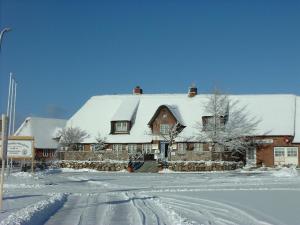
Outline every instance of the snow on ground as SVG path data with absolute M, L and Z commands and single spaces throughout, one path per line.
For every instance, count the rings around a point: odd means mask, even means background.
M 157 174 L 147 173 L 97 172 L 69 170 L 52 170 L 37 173 L 33 175 L 25 173 L 14 173 L 5 180 L 4 210 L 0 214 L 0 224 L 18 224 L 75 225 L 79 224 L 96 225 L 151 225 L 155 224 L 176 225 L 198 225 L 202 224 L 229 225 L 240 225 L 299 224 L 300 180 L 299 170 L 292 168 L 283 168 L 274 170 L 267 169 L 250 171 L 246 170 L 206 173 L 173 173 L 166 171 Z

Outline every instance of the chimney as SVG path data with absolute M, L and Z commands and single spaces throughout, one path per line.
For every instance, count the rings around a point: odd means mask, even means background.
M 188 96 L 189 97 L 193 97 L 197 95 L 197 87 L 193 84 L 189 87 Z
M 133 90 L 133 94 L 136 95 L 138 95 L 143 94 L 143 90 L 139 87 L 141 86 L 136 86 Z

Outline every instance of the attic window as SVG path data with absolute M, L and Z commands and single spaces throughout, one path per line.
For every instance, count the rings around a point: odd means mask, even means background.
M 120 121 L 119 121 L 115 123 L 115 132 L 128 132 L 128 122 Z

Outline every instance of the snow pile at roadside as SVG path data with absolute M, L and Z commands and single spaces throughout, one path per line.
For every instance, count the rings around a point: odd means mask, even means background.
M 52 195 L 49 199 L 38 202 L 34 204 L 28 206 L 14 213 L 13 213 L 1 222 L 0 221 L 0 225 L 21 225 L 40 224 L 44 223 L 46 220 L 58 210 L 59 210 L 67 199 L 67 194 L 63 193 L 59 193 L 61 194 L 56 194 Z
M 282 167 L 284 168 L 280 168 L 279 170 L 272 171 L 272 175 L 276 177 L 294 177 L 298 176 L 298 172 L 297 172 L 296 168 L 292 167 L 290 168 Z
M 124 169 L 121 170 L 116 172 L 123 173 L 129 173 L 128 170 Z
M 60 168 L 61 172 L 102 172 L 97 170 L 91 169 L 79 169 L 65 168 L 61 168 L 61 170 Z
M 162 170 L 161 170 L 157 173 L 174 173 L 175 171 L 168 169 L 164 169 Z
M 11 173 L 11 176 L 20 177 L 24 178 L 28 178 L 33 177 L 32 173 L 24 172 L 17 172 L 15 173 Z

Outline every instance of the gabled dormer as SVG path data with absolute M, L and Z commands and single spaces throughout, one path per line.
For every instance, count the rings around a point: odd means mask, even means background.
M 164 105 L 160 105 L 148 123 L 148 126 L 151 128 L 152 134 L 157 135 L 166 135 L 171 128 L 175 126 L 174 125 L 178 123 L 178 129 L 181 131 L 185 126 L 182 119 L 180 114 L 179 111 L 176 106 Z
M 111 120 L 111 134 L 129 134 L 132 127 L 134 125 L 135 119 L 136 114 L 139 103 L 139 99 L 136 95 L 136 97 L 130 97 L 126 98 L 128 99 L 124 99 L 116 111 Z

